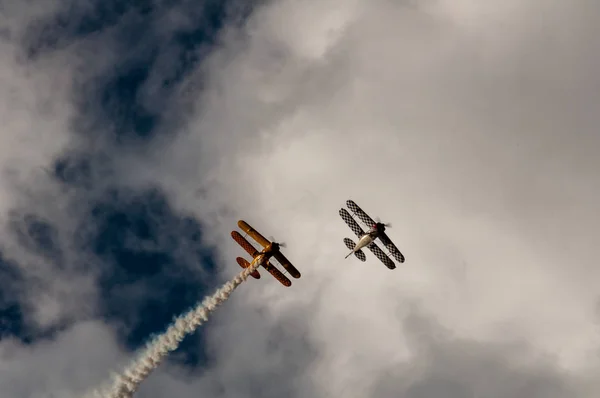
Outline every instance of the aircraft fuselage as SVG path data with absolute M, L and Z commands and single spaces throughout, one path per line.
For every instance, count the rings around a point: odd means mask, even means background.
M 258 260 L 257 260 L 259 264 L 265 267 L 267 267 L 269 259 L 280 251 L 280 246 L 278 243 L 272 242 L 270 244 L 263 249 L 257 257 L 262 257 Z
M 372 243 L 377 237 L 377 231 L 368 231 L 370 232 L 364 234 L 358 241 L 354 249 L 354 252 L 358 251 Z
M 261 251 L 261 255 L 262 254 L 268 258 L 274 255 L 278 252 L 279 252 L 279 247 L 280 247 L 278 243 L 274 243 L 272 242 Z
M 255 259 L 258 264 L 263 267 L 268 268 L 269 264 L 269 261 L 272 256 L 272 253 L 268 254 L 262 253 L 258 255 L 257 255 L 256 259 Z

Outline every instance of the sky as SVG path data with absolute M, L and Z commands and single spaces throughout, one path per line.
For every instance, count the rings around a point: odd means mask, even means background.
M 247 282 L 143 384 L 136 397 L 288 397 L 512 398 L 597 397 L 600 393 L 600 312 L 595 249 L 599 233 L 598 114 L 600 5 L 587 1 L 444 0 L 196 1 L 0 1 L 0 389 L 7 398 L 78 397 L 105 382 L 178 315 L 241 271 L 234 258 L 245 254 L 229 236 L 239 218 L 287 245 L 285 253 L 303 275 L 287 289 L 268 276 Z M 366 264 L 349 257 L 342 239 L 353 235 L 336 213 L 351 198 L 369 214 L 393 225 L 387 233 L 407 258 L 392 272 L 368 252 Z

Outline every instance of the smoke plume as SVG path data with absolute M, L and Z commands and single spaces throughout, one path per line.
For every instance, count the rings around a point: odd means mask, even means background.
M 257 256 L 248 267 L 218 290 L 211 296 L 207 297 L 193 309 L 176 319 L 172 325 L 163 333 L 150 342 L 144 352 L 135 360 L 120 374 L 115 377 L 112 387 L 107 390 L 93 392 L 93 397 L 112 398 L 127 398 L 132 397 L 142 383 L 161 363 L 168 354 L 176 349 L 185 336 L 194 332 L 220 304 L 224 303 L 235 289 L 248 278 L 250 274 L 259 267 L 262 256 Z

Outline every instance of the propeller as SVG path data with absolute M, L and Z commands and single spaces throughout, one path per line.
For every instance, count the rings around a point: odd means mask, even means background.
M 386 228 L 391 228 L 392 226 L 392 224 L 390 223 L 382 223 Z M 378 223 L 381 223 L 381 220 L 379 217 L 378 218 L 377 216 L 375 221 Z
M 286 246 L 287 246 L 285 242 L 277 242 L 273 236 L 269 236 L 268 238 L 271 242 L 279 244 L 280 247 L 282 248 L 286 248 Z

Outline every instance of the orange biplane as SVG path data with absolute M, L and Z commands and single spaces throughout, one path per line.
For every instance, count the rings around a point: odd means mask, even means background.
M 239 220 L 238 225 L 246 234 L 250 236 L 259 244 L 263 247 L 263 251 L 258 251 L 246 238 L 236 231 L 231 232 L 232 237 L 253 259 L 262 256 L 258 261 L 266 270 L 282 284 L 287 287 L 291 286 L 292 282 L 280 271 L 268 261 L 272 258 L 276 259 L 290 274 L 294 278 L 300 278 L 301 274 L 280 251 L 281 244 L 269 241 L 243 220 Z M 235 261 L 243 268 L 250 267 L 250 263 L 242 257 L 237 257 Z M 250 274 L 256 279 L 260 279 L 260 275 L 257 269 Z

